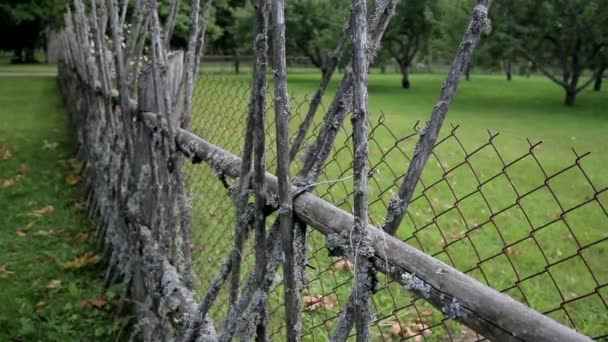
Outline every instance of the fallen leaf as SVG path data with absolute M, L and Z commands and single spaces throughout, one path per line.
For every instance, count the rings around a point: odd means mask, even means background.
M 24 232 L 26 232 L 30 230 L 35 226 L 36 222 L 37 221 L 31 221 L 29 222 L 23 226 L 17 229 Z
M 450 234 L 451 237 L 455 239 L 456 238 L 458 238 L 461 234 L 462 233 L 456 230 L 452 230 Z
M 354 269 L 354 264 L 348 260 L 344 258 L 340 258 L 339 260 L 334 263 L 333 268 L 335 270 L 342 270 L 347 269 L 345 270 L 353 271 Z
M 72 208 L 78 210 L 82 210 L 86 209 L 86 205 L 85 203 L 81 201 L 76 201 L 72 206 Z
M 89 303 L 98 309 L 101 309 L 107 302 L 105 299 L 101 298 L 94 298 L 90 300 L 89 299 Z
M 8 270 L 7 271 L 6 265 L 0 265 L 0 279 L 7 279 L 12 275 L 16 273 Z
M 16 231 L 16 235 L 20 237 L 24 237 L 28 235 L 23 231 L 24 230 L 18 229 Z
M 84 242 L 89 238 L 89 234 L 84 232 L 80 232 L 73 238 L 74 242 L 79 243 L 77 244 L 81 244 Z
M 0 159 L 3 160 L 7 160 L 11 158 L 12 156 L 12 155 L 11 151 L 7 148 L 2 148 L 4 149 L 0 150 Z
M 424 310 L 423 313 L 424 315 L 429 316 L 433 314 L 433 310 L 429 308 L 429 309 Z
M 318 295 L 320 296 L 304 296 L 303 301 L 305 310 L 314 311 L 322 308 L 329 309 L 334 308 L 337 304 L 337 300 L 333 298 L 326 296 Z
M 35 306 L 35 310 L 37 311 L 42 308 L 48 305 L 48 302 L 44 301 L 39 301 Z
M 29 171 L 29 168 L 27 164 L 23 163 L 19 166 L 18 170 L 18 174 L 24 175 L 25 174 Z
M 520 253 L 520 252 L 517 248 L 513 247 L 508 247 L 505 249 L 505 253 L 508 255 L 519 255 Z
M 79 175 L 75 173 L 70 173 L 66 178 L 66 183 L 71 186 L 75 185 L 79 183 L 81 179 L 80 175 Z
M 45 256 L 40 257 L 36 258 L 36 262 L 40 264 L 49 264 L 55 261 L 53 258 Z
M 80 168 L 80 161 L 76 158 L 71 158 L 67 161 L 72 170 L 79 170 Z
M 439 204 L 439 199 L 436 197 L 434 197 L 433 199 L 432 197 L 431 204 L 433 207 L 437 207 Z
M 62 264 L 63 269 L 78 269 L 91 265 L 95 264 L 99 262 L 99 257 L 90 252 L 88 252 L 84 254 L 73 259 Z
M 417 323 L 411 324 L 402 324 L 396 321 L 392 321 L 390 331 L 393 336 L 398 337 L 414 337 L 414 341 L 422 341 L 422 335 L 427 335 L 431 333 L 430 330 L 426 329 L 425 325 L 420 323 L 416 324 Z
M 390 332 L 392 336 L 399 337 L 401 337 L 403 333 L 403 327 L 399 322 L 395 321 L 394 320 L 391 324 Z
M 104 296 L 103 298 L 99 298 L 87 299 L 81 301 L 80 303 L 81 307 L 85 308 L 90 307 L 94 307 L 98 309 L 102 309 L 103 307 L 107 302 L 107 301 Z
M 49 232 L 49 235 L 54 236 L 65 236 L 66 234 L 66 233 L 65 229 L 60 229 L 58 230 Z
M 45 139 L 43 143 L 43 145 L 42 149 L 47 150 L 53 150 L 57 148 L 58 144 L 57 142 L 50 142 Z
M 37 216 L 41 216 L 55 212 L 54 211 L 54 207 L 50 205 L 48 205 L 43 207 L 42 207 L 33 211 L 32 210 L 32 215 Z
M 61 280 L 55 279 L 48 282 L 45 287 L 50 289 L 54 289 L 60 287 L 61 285 Z
M 21 179 L 22 175 L 18 174 L 13 176 L 2 180 L 2 181 L 0 184 L 1 187 L 4 188 L 8 188 L 12 186 L 18 181 Z
M 419 317 L 421 316 L 417 317 L 416 316 L 415 321 L 416 323 L 420 323 L 422 324 L 426 323 L 427 319 L 424 317 Z

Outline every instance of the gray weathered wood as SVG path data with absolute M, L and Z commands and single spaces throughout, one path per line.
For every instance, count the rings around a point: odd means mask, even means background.
M 459 85 L 461 76 L 472 57 L 473 52 L 478 43 L 486 25 L 488 25 L 488 13 L 492 0 L 478 0 L 473 11 L 468 27 L 460 44 L 459 49 L 450 68 L 448 75 L 443 85 L 438 99 L 432 112 L 430 120 L 420 134 L 420 138 L 416 146 L 413 157 L 403 182 L 396 197 L 390 203 L 386 218 L 381 227 L 391 235 L 395 234 L 405 214 L 425 165 L 433 149 L 443 122 Z
M 352 251 L 355 262 L 355 279 L 352 292 L 355 299 L 355 313 L 354 317 L 357 334 L 356 340 L 362 342 L 369 341 L 371 337 L 369 328 L 372 318 L 371 295 L 372 281 L 370 273 L 371 264 L 364 253 L 360 253 L 359 249 L 368 249 L 369 237 L 366 229 L 368 221 L 368 174 L 367 170 L 368 158 L 367 126 L 368 114 L 368 97 L 367 88 L 368 84 L 367 27 L 367 6 L 365 0 L 352 0 L 353 22 L 353 35 L 352 39 L 353 47 L 352 63 L 353 69 L 353 111 L 352 115 L 354 151 L 353 161 L 354 185 L 354 226 L 351 236 L 351 241 L 355 246 Z
M 250 109 L 253 113 L 254 131 L 253 135 L 254 139 L 253 184 L 255 199 L 254 225 L 255 237 L 255 264 L 256 286 L 261 289 L 264 282 L 267 262 L 266 255 L 267 250 L 266 229 L 266 200 L 265 167 L 265 131 L 266 123 L 265 114 L 266 108 L 267 66 L 268 60 L 267 56 L 268 46 L 267 40 L 268 18 L 268 8 L 266 0 L 256 0 L 254 5 L 255 9 L 255 28 L 254 51 L 255 59 L 254 66 Z M 266 333 L 265 325 L 256 323 L 258 331 L 256 333 L 258 340 L 265 339 Z M 264 307 L 259 307 L 259 311 L 252 313 L 264 317 Z
M 131 21 L 131 29 L 129 35 L 126 40 L 125 59 L 128 67 L 134 59 L 137 43 L 140 39 L 142 33 L 142 29 L 144 29 L 143 33 L 145 36 L 145 26 L 143 26 L 146 15 L 146 0 L 136 0 L 134 6 L 134 10 L 132 14 Z
M 371 236 L 376 258 L 387 265 L 408 272 L 401 275 L 403 283 L 408 285 L 407 289 L 418 293 L 441 310 L 487 338 L 497 340 L 564 341 L 590 341 L 589 338 L 539 313 L 510 297 L 482 284 L 450 266 L 368 224 L 367 229 Z M 294 200 L 294 211 L 298 218 L 324 234 L 339 234 L 352 229 L 353 216 L 310 193 L 303 193 Z M 232 177 L 238 176 L 241 162 L 239 158 L 187 131 L 179 130 L 177 138 L 178 143 L 186 155 L 198 158 L 223 171 L 225 175 Z M 266 173 L 267 192 L 276 193 L 278 181 L 274 175 Z
M 179 10 L 181 0 L 172 0 L 171 3 L 169 15 L 166 22 L 164 32 L 165 33 L 164 38 L 164 45 L 167 50 L 170 49 L 170 45 L 176 23 L 177 17 Z
M 188 45 L 185 55 L 184 66 L 185 72 L 182 86 L 185 87 L 183 116 L 180 120 L 180 127 L 187 129 L 189 129 L 191 125 L 192 105 L 192 98 L 194 87 L 194 81 L 196 78 L 195 71 L 195 56 L 197 43 L 200 31 L 199 20 L 200 4 L 200 0 L 193 0 L 191 5 L 190 20 L 190 29 Z M 181 93 L 181 88 L 179 92 Z
M 352 73 L 348 69 L 337 90 L 329 109 L 326 114 L 321 128 L 313 145 L 309 149 L 304 161 L 304 164 L 298 176 L 298 184 L 307 185 L 314 183 L 323 169 L 325 163 L 333 146 L 340 127 L 341 127 L 352 102 Z M 385 1 L 378 1 L 372 15 L 370 37 L 368 43 L 368 63 L 372 62 L 374 57 L 380 46 L 381 39 L 394 13 L 397 0 L 389 0 Z
M 302 324 L 301 319 L 302 307 L 298 282 L 298 272 L 296 268 L 303 265 L 297 265 L 296 254 L 294 242 L 294 228 L 290 173 L 289 136 L 289 119 L 290 115 L 289 98 L 287 84 L 287 73 L 285 35 L 285 15 L 284 0 L 272 0 L 273 32 L 275 107 L 275 113 L 277 160 L 278 193 L 280 205 L 279 217 L 283 248 L 285 257 L 284 268 L 284 280 L 285 288 L 284 295 L 287 337 L 289 341 L 300 342 L 302 333 Z
M 318 89 L 314 94 L 310 102 L 306 116 L 300 125 L 293 141 L 290 152 L 290 160 L 293 161 L 299 152 L 308 132 L 324 96 L 342 57 L 346 44 L 351 33 L 351 16 L 349 16 L 344 26 L 336 47 L 331 56 L 327 70 L 323 75 Z

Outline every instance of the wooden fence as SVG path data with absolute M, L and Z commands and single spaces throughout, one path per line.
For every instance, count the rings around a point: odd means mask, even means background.
M 448 326 L 447 318 L 462 323 L 477 333 L 474 338 L 515 341 L 587 341 L 586 336 L 500 292 L 447 263 L 402 240 L 399 229 L 408 209 L 421 197 L 414 191 L 428 159 L 436 153 L 440 129 L 461 76 L 484 29 L 491 1 L 479 0 L 427 127 L 410 136 L 419 138 L 410 157 L 408 170 L 393 180 L 397 193 L 389 198 L 384 222 L 376 229 L 370 209 L 377 202 L 367 193 L 378 165 L 369 168 L 368 143 L 373 143 L 377 124 L 368 135 L 366 72 L 394 10 L 396 1 L 378 1 L 367 21 L 365 1 L 353 0 L 353 11 L 336 50 L 334 64 L 324 76 L 317 94 L 302 105 L 308 108 L 293 137 L 288 134 L 293 100 L 287 94 L 283 0 L 256 1 L 256 28 L 254 76 L 251 86 L 244 88 L 252 97 L 235 96 L 234 89 L 224 88 L 216 99 L 205 87 L 206 77 L 196 84 L 210 4 L 192 0 L 190 45 L 185 53 L 167 51 L 180 1 L 173 1 L 167 21 L 161 26 L 156 0 L 138 0 L 131 11 L 127 1 L 93 1 L 87 9 L 81 0 L 76 0 L 66 15 L 66 26 L 62 36 L 64 51 L 58 77 L 72 121 L 85 176 L 90 215 L 98 221 L 98 244 L 109 263 L 104 285 L 123 282 L 122 304 L 135 310 L 137 321 L 131 335 L 147 341 L 228 341 L 237 337 L 244 340 L 286 339 L 292 341 L 330 338 L 339 342 L 355 335 L 358 340 L 377 339 L 371 328 L 380 321 L 374 317 L 374 297 L 384 288 L 398 286 L 393 296 L 409 296 L 408 291 L 434 306 L 443 318 L 434 326 L 421 321 L 417 330 L 398 322 L 392 337 L 432 340 L 462 339 L 465 334 L 429 333 Z M 325 235 L 323 247 L 354 271 L 352 292 L 342 303 L 327 335 L 304 321 L 306 308 L 333 307 L 328 292 L 313 298 L 304 294 L 315 273 L 327 272 L 330 265 L 311 266 L 309 246 L 319 242 L 312 230 Z M 333 203 L 312 193 L 326 185 L 343 184 L 345 171 L 331 173 L 331 163 L 338 163 L 335 141 L 351 108 L 355 130 L 342 149 L 351 152 L 346 170 L 353 171 L 355 181 L 342 203 Z M 353 59 L 322 122 L 317 124 L 314 115 L 350 38 L 353 42 Z M 276 132 L 267 132 L 267 20 L 274 22 L 274 101 Z M 202 273 L 196 252 L 199 243 L 223 261 L 206 265 Z M 211 141 L 219 138 L 243 143 L 241 158 Z M 608 310 L 602 295 L 607 285 L 597 278 L 592 294 L 601 298 L 600 310 Z M 580 246 L 573 257 L 583 257 L 584 249 L 605 243 L 606 236 Z M 463 237 L 446 243 L 445 250 L 484 225 L 464 226 Z M 213 204 L 225 201 L 232 206 L 229 212 L 212 212 Z M 207 237 L 216 236 L 219 230 L 228 246 L 214 245 Z M 606 211 L 598 197 L 607 189 L 594 189 L 593 201 Z M 290 181 L 291 166 L 299 168 L 298 177 Z M 467 197 L 459 196 L 453 206 L 457 209 Z M 266 170 L 273 164 L 279 168 L 276 176 Z M 467 165 L 474 152 L 468 153 L 461 165 Z M 198 103 L 218 101 L 215 108 Z M 498 255 L 505 255 L 511 246 L 506 244 Z M 279 266 L 283 265 L 283 277 L 277 282 Z M 528 193 L 517 194 L 517 206 Z M 300 153 L 308 140 L 313 147 Z M 122 32 L 131 17 L 130 32 Z M 404 139 L 395 138 L 393 151 Z M 222 215 L 224 225 L 212 221 Z M 147 43 L 150 56 L 142 58 Z M 491 210 L 490 220 L 501 212 Z M 508 165 L 498 175 L 508 175 Z M 275 152 L 276 162 L 266 157 Z M 533 226 L 529 236 L 542 227 Z M 454 168 L 443 173 L 444 181 Z M 343 210 L 352 203 L 352 212 Z M 280 310 L 272 305 L 278 299 Z M 273 149 L 267 140 L 277 143 Z

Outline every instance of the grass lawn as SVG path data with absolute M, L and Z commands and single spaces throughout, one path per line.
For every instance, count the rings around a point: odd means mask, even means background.
M 398 233 L 399 238 L 542 312 L 591 336 L 598 337 L 608 335 L 608 241 L 608 191 L 600 192 L 608 186 L 608 143 L 608 92 L 583 91 L 574 108 L 562 106 L 564 93 L 544 77 L 517 77 L 509 83 L 502 76 L 474 75 L 472 81 L 463 83 L 448 116 L 442 136 L 449 134 L 450 123 L 461 124 L 456 134 L 463 147 L 452 137 L 435 149 L 439 160 L 431 158 L 422 178 L 426 189 L 420 186 Z M 401 90 L 399 75 L 371 74 L 369 96 L 373 127 L 382 113 L 385 123 L 374 131 L 370 147 L 370 161 L 379 171 L 370 182 L 370 218 L 378 226 L 386 213 L 386 205 L 399 186 L 394 177 L 404 173 L 408 165 L 407 159 L 395 146 L 411 157 L 417 137 L 395 143 L 396 139 L 411 134 L 414 123 L 427 121 L 444 76 L 428 74 L 412 74 L 412 90 Z M 194 128 L 200 136 L 240 155 L 249 93 L 249 75 L 211 75 L 202 79 L 195 101 Z M 230 249 L 233 212 L 225 191 L 206 166 L 196 165 L 190 172 L 195 201 L 195 226 L 208 227 L 198 231 L 197 265 L 203 289 Z M 311 267 L 305 296 L 327 295 L 335 303 L 306 312 L 304 316 L 306 339 L 323 339 L 333 327 L 350 291 L 350 271 L 327 256 L 321 235 L 313 231 L 310 241 L 309 260 Z M 384 287 L 374 297 L 377 320 L 373 330 L 374 338 L 390 339 L 394 323 L 413 324 L 422 317 L 429 330 L 427 340 L 443 340 L 448 332 L 452 337 L 467 336 L 453 323 L 441 324 L 442 315 L 419 300 L 410 306 L 411 296 L 398 286 L 381 278 Z M 289 90 L 292 94 L 293 132 L 307 109 L 304 98 L 311 95 L 318 85 L 318 73 L 294 73 L 289 75 Z M 347 122 L 321 180 L 336 180 L 351 174 L 352 147 L 349 138 L 350 126 Z M 352 180 L 317 186 L 316 194 L 348 211 L 352 208 Z M 487 130 L 500 133 L 494 144 L 504 163 L 508 164 L 527 153 L 530 148 L 527 139 L 545 142 L 533 152 L 543 168 L 529 155 L 504 169 L 494 149 L 489 145 L 472 154 L 489 140 Z M 268 168 L 274 172 L 274 112 L 268 103 Z M 579 153 L 592 152 L 580 163 L 595 187 L 591 188 L 583 173 L 575 167 L 545 182 L 546 178 L 575 162 L 574 147 Z M 271 303 L 278 313 L 272 316 L 273 328 L 281 333 L 281 294 L 277 292 Z M 219 304 L 216 314 L 219 320 L 225 308 Z M 461 165 L 469 153 L 468 164 Z
M 115 320 L 111 312 L 111 299 L 119 289 L 113 288 L 103 297 L 101 289 L 104 267 L 94 250 L 94 228 L 87 220 L 83 205 L 76 190 L 79 179 L 77 162 L 71 159 L 74 150 L 68 127 L 68 119 L 54 78 L 0 77 L 0 251 L 0 341 L 76 341 L 113 340 L 121 326 L 121 321 Z
M 36 64 L 10 64 L 11 56 L 3 55 L 5 56 L 0 56 L 0 72 L 3 73 L 57 73 L 57 65 L 49 65 L 44 63 Z M 38 55 L 37 58 L 40 61 L 44 61 L 44 55 Z

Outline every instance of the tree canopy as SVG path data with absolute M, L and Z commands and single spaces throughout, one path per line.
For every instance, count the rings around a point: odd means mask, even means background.
M 61 23 L 66 4 L 65 0 L 5 0 L 0 3 L 0 39 L 0 49 L 5 50 L 13 50 L 15 53 L 15 62 L 30 62 L 34 61 L 34 49 L 40 44 L 43 30 L 48 26 L 57 26 Z
M 565 90 L 565 104 L 573 105 L 579 92 L 595 82 L 595 89 L 599 91 L 608 60 L 608 0 L 510 0 L 497 2 L 490 14 L 492 21 L 492 32 L 482 40 L 471 62 L 466 69 L 467 78 L 472 66 L 494 70 L 502 69 L 510 81 L 516 62 L 523 69 L 535 68 Z M 418 62 L 447 64 L 457 49 L 475 0 L 401 0 L 396 9 L 396 13 L 384 36 L 382 48 L 378 53 L 377 65 L 394 65 L 401 71 L 403 88 L 410 88 L 409 73 Z M 287 55 L 305 57 L 322 72 L 326 71 L 337 43 L 349 19 L 349 3 L 345 1 L 311 0 L 291 0 L 286 2 Z M 13 50 L 17 62 L 33 61 L 35 49 L 44 41 L 43 33 L 46 28 L 60 25 L 68 0 L 5 0 L 0 3 L 0 50 Z M 206 44 L 208 53 L 235 56 L 237 71 L 240 55 L 251 55 L 252 48 L 254 7 L 251 0 L 214 0 L 208 26 Z M 187 43 L 190 0 L 181 0 L 171 45 L 176 49 L 185 48 Z M 161 19 L 170 15 L 172 0 L 159 0 Z M 127 0 L 130 7 L 134 6 L 136 0 Z M 369 7 L 375 2 L 370 0 Z
M 410 87 L 409 74 L 409 69 L 416 56 L 421 52 L 428 52 L 431 37 L 438 18 L 438 4 L 437 0 L 411 0 L 407 1 L 401 1 L 398 6 L 395 14 L 385 34 L 385 49 L 398 65 L 402 75 L 402 87 L 406 89 Z
M 497 28 L 499 38 L 528 59 L 546 76 L 565 90 L 565 105 L 574 105 L 577 94 L 588 86 L 599 76 L 606 59 L 606 50 L 608 46 L 608 2 L 604 0 L 514 0 L 506 2 L 498 2 L 495 15 L 501 19 L 501 24 Z M 592 72 L 583 80 L 585 70 Z

